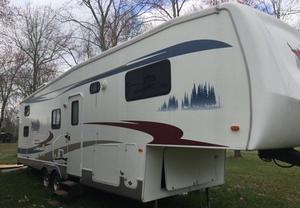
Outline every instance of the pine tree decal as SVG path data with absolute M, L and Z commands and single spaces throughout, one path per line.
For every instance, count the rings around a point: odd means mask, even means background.
M 214 86 L 207 82 L 203 83 L 205 84 L 200 84 L 196 85 L 194 82 L 191 92 L 190 96 L 189 97 L 189 93 L 185 92 L 183 97 L 181 100 L 181 110 L 185 110 L 210 109 L 220 108 L 221 106 L 220 96 L 218 96 L 218 102 L 216 95 Z M 173 94 L 172 96 L 170 96 L 168 100 L 164 102 L 162 106 L 159 109 L 159 111 L 173 111 L 178 110 L 179 107 L 178 100 Z
M 212 87 L 211 90 L 211 103 L 212 105 L 216 105 L 217 104 L 215 94 L 214 87 Z
M 183 105 L 182 109 L 189 108 L 190 107 L 188 95 L 186 92 L 184 95 L 183 101 Z
M 160 109 L 160 111 L 166 111 L 167 110 L 167 106 L 166 102 L 164 102 Z
M 178 108 L 178 101 L 175 96 L 170 96 L 167 104 L 165 101 L 162 106 L 161 106 L 159 110 L 162 111 L 170 111 L 177 110 Z
M 196 89 L 196 85 L 194 84 L 192 91 L 191 98 L 191 102 L 190 103 L 191 107 L 192 107 L 196 106 L 197 94 Z
M 208 99 L 207 88 L 207 84 L 205 81 L 204 90 L 204 96 L 203 94 L 204 101 L 203 99 L 204 105 L 207 104 Z
M 218 103 L 219 104 L 217 107 L 217 102 L 215 92 L 214 86 L 209 83 L 205 82 L 205 84 L 203 85 L 199 84 L 197 87 L 195 83 L 193 86 L 192 91 L 190 99 L 189 98 L 188 93 L 185 93 L 183 98 L 182 101 L 182 109 L 207 109 L 216 108 L 220 107 L 220 100 Z

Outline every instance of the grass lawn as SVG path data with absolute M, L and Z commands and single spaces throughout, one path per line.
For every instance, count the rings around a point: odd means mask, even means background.
M 256 152 L 243 152 L 243 159 L 233 159 L 230 151 L 226 164 L 226 184 L 212 189 L 211 193 L 213 208 L 296 208 L 300 208 L 300 167 L 295 167 L 287 169 L 280 168 L 271 163 L 267 163 L 260 161 L 257 157 Z M 27 208 L 31 207 L 42 208 L 53 207 L 46 202 L 50 199 L 55 199 L 53 195 L 42 187 L 40 180 L 39 173 L 31 170 L 11 173 L 0 173 L 0 208 L 7 208 L 22 207 Z M 87 189 L 83 196 L 64 204 L 62 207 L 67 208 L 92 208 L 96 207 L 101 208 L 119 208 L 152 207 L 151 204 L 143 204 L 139 202 L 91 189 Z M 191 194 L 167 198 L 160 200 L 159 207 L 163 208 L 180 207 L 189 208 L 198 208 L 201 201 L 201 197 L 199 193 L 191 193 Z M 0 163 L 4 163 L 15 162 L 15 149 L 10 145 L 6 148 L 1 143 L 0 148 Z
M 0 164 L 15 164 L 17 161 L 17 145 L 14 143 L 0 143 Z
M 255 152 L 243 152 L 243 159 L 235 159 L 228 155 L 225 179 L 226 179 L 225 185 L 214 189 L 212 194 L 215 198 L 215 203 L 216 207 L 229 207 L 234 208 L 240 207 L 247 208 L 245 207 L 257 208 L 261 207 L 268 208 L 285 208 L 289 207 L 298 208 L 300 207 L 300 167 L 284 168 L 277 167 L 274 163 L 264 162 L 260 160 Z

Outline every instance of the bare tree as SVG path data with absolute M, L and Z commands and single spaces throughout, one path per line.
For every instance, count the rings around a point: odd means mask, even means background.
M 188 2 L 188 0 L 148 0 L 147 3 L 147 4 L 151 5 L 151 9 L 152 8 L 158 12 L 158 14 L 156 15 L 154 15 L 155 20 L 167 21 L 171 19 L 175 18 L 181 15 L 183 9 L 186 2 Z
M 6 24 L 12 21 L 13 9 L 9 4 L 10 4 L 10 0 L 0 0 L 0 18 L 2 22 L 2 23 Z
M 9 104 L 5 111 L 5 115 L 2 124 L 2 126 L 1 130 L 5 132 L 9 132 L 9 133 L 13 134 L 13 141 L 16 141 L 18 133 L 18 119 L 17 115 L 18 111 L 17 109 L 18 109 L 16 105 L 11 105 L 11 103 L 9 103 Z
M 209 6 L 215 6 L 222 3 L 228 2 L 231 0 L 204 0 L 203 3 Z
M 89 17 L 84 19 L 75 16 L 69 12 L 68 15 L 65 15 L 65 21 L 75 23 L 79 26 L 81 30 L 85 30 L 84 34 L 89 34 L 87 35 L 77 37 L 86 42 L 86 46 L 90 48 L 85 51 L 90 54 L 92 46 L 96 46 L 99 51 L 104 51 L 116 45 L 120 42 L 124 41 L 139 34 L 141 26 L 144 22 L 139 21 L 139 17 L 147 11 L 147 6 L 143 0 L 136 1 L 130 0 L 105 0 L 107 1 L 99 0 L 80 0 L 79 2 L 82 9 L 86 9 Z
M 78 64 L 96 55 L 96 52 L 98 48 L 92 43 L 93 41 L 93 37 L 90 31 L 80 28 L 80 31 L 76 31 L 78 35 L 76 37 L 72 37 L 72 40 L 64 49 L 67 56 L 62 56 L 68 66 L 71 67 L 75 64 Z M 83 38 L 77 38 L 79 37 L 85 37 Z
M 299 14 L 300 12 L 300 0 L 245 0 L 241 2 L 257 9 L 274 16 L 279 19 L 284 20 L 290 16 L 292 15 Z
M 81 51 L 80 55 L 81 57 L 83 56 L 87 59 L 88 59 L 94 56 L 95 54 L 95 48 L 93 47 L 92 40 L 92 35 L 90 31 L 84 31 L 83 29 L 82 33 L 82 37 L 86 37 L 84 41 L 82 39 L 81 41 L 81 45 L 80 43 L 81 48 L 80 53 Z
M 0 59 L 0 98 L 1 103 L 0 120 L 0 130 L 2 127 L 5 111 L 9 102 L 10 98 L 15 95 L 16 91 L 16 82 L 18 75 L 18 73 L 26 62 L 26 60 L 22 54 L 23 53 L 19 53 L 13 52 L 11 48 L 9 49 L 4 50 L 6 51 L 2 51 Z
M 15 18 L 14 24 L 3 34 L 9 41 L 13 42 L 16 47 L 25 55 L 28 61 L 24 70 L 21 74 L 25 80 L 19 80 L 23 96 L 27 96 L 37 90 L 40 85 L 52 78 L 57 74 L 57 64 L 62 61 L 62 54 L 65 53 L 65 48 L 69 43 L 71 35 L 69 34 L 66 35 L 62 29 L 60 21 L 58 21 L 58 13 L 49 7 L 35 8 L 29 6 L 25 9 L 19 11 Z

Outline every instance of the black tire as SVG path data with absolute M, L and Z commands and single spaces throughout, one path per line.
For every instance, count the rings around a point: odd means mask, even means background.
M 61 190 L 61 186 L 60 181 L 61 183 L 61 178 L 59 174 L 55 171 L 52 175 L 51 180 L 51 187 L 53 192 L 55 192 L 59 190 Z
M 50 176 L 47 171 L 47 169 L 43 169 L 42 172 L 42 183 L 45 188 L 49 188 L 50 186 Z

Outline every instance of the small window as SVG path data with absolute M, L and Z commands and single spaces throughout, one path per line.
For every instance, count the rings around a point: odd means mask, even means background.
M 52 111 L 52 116 L 51 123 L 52 129 L 60 129 L 61 125 L 61 109 L 56 109 Z
M 149 65 L 127 72 L 125 76 L 125 96 L 127 101 L 130 101 L 142 99 L 158 96 L 168 94 L 171 89 L 171 66 L 169 60 L 164 60 L 159 62 Z
M 23 129 L 23 135 L 24 137 L 28 137 L 29 135 L 29 126 L 24 126 Z
M 74 125 L 78 125 L 79 119 L 79 101 L 77 100 L 78 101 L 74 101 L 72 102 L 71 115 L 71 124 Z
M 91 84 L 90 85 L 90 94 L 94 94 L 99 92 L 100 90 L 100 82 L 95 82 Z
M 24 112 L 24 116 L 26 117 L 30 115 L 30 107 L 28 104 L 26 107 L 25 105 Z

